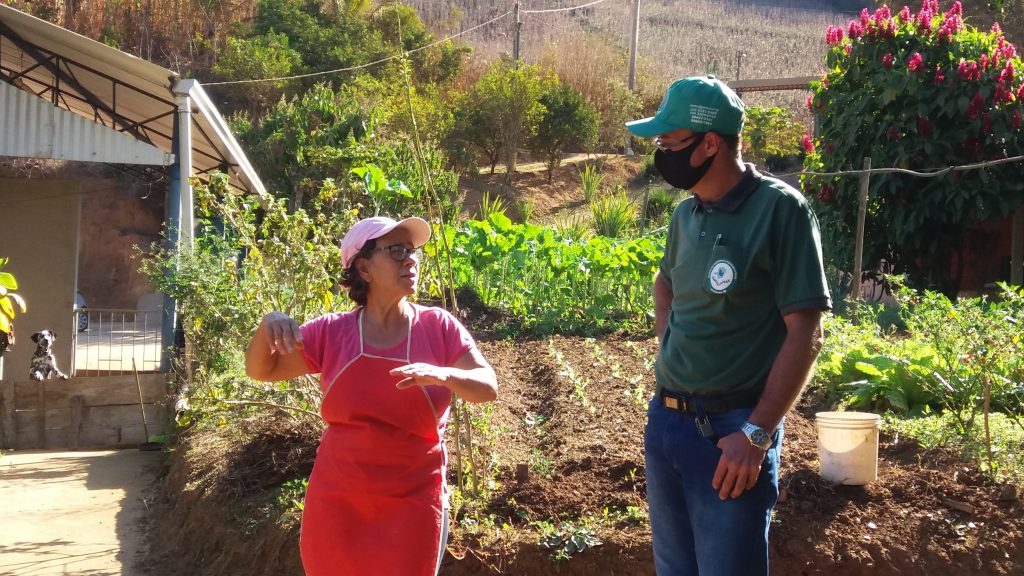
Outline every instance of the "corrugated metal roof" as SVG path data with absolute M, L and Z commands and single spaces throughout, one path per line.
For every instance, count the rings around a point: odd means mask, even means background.
M 32 94 L 0 81 L 0 118 L 4 118 L 3 129 L 0 133 L 0 155 L 19 157 L 50 158 L 64 160 L 169 166 L 175 161 L 173 155 L 125 134 L 95 123 L 69 111 L 58 108 Z
M 34 94 L 56 106 L 149 143 L 165 152 L 174 153 L 171 145 L 177 100 L 172 89 L 180 79 L 177 73 L 0 4 L 0 80 Z M 222 119 L 197 82 L 188 85 L 192 99 L 193 139 L 193 170 L 200 175 L 220 168 L 230 174 L 232 186 L 243 191 L 261 194 L 266 190 Z

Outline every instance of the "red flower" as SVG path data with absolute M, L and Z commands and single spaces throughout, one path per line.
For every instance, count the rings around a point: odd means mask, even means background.
M 961 79 L 968 81 L 979 81 L 981 76 L 981 71 L 977 63 L 972 61 L 971 62 L 961 59 L 958 68 L 958 72 Z
M 1006 41 L 1005 38 L 1000 38 L 996 51 L 997 56 L 1002 59 L 1007 60 L 1014 58 L 1016 55 L 1016 49 L 1014 45 Z
M 864 30 L 863 17 L 861 22 L 851 20 L 848 25 L 847 31 L 847 35 L 851 40 L 855 40 L 864 34 Z
M 1007 62 L 997 79 L 997 85 L 1009 89 L 1013 82 L 1015 75 L 1015 70 L 1012 61 L 1007 61 Z
M 801 139 L 801 145 L 803 149 L 806 154 L 814 154 L 815 148 L 812 138 L 808 135 L 804 134 Z
M 991 28 L 991 32 L 994 33 L 998 34 L 1002 34 L 1002 30 L 1000 25 L 998 22 L 994 22 Z
M 834 198 L 834 187 L 830 184 L 824 184 L 821 189 L 817 195 L 818 200 L 826 203 L 830 203 Z
M 1012 91 L 1006 89 L 1000 85 L 996 87 L 995 92 L 993 98 L 993 103 L 997 106 L 1001 104 L 1011 103 L 1014 98 Z
M 937 85 L 942 84 L 945 80 L 945 76 L 943 71 L 940 65 L 937 65 L 933 79 L 933 82 Z
M 845 50 L 846 55 L 850 55 L 852 51 L 852 45 L 848 44 L 847 43 L 844 47 L 844 52 Z
M 806 100 L 805 104 L 808 110 L 812 110 L 813 108 L 813 94 L 808 94 L 806 98 Z
M 831 46 L 836 45 L 842 42 L 843 38 L 843 27 L 835 27 L 831 25 L 827 27 L 826 34 L 826 40 L 827 44 Z
M 882 57 L 882 63 L 886 69 L 891 69 L 893 66 L 893 56 L 891 52 L 887 52 L 887 54 Z
M 914 52 L 908 61 L 908 69 L 915 74 L 919 74 L 923 73 L 924 69 L 923 59 L 920 53 Z
M 985 102 L 979 90 L 972 99 L 967 109 L 967 115 L 970 120 L 976 120 L 984 110 L 985 106 Z
M 987 54 L 982 54 L 979 60 L 979 65 L 982 70 L 988 70 L 990 62 Z
M 903 22 L 909 22 L 912 17 L 908 6 L 903 6 L 899 14 L 899 19 Z
M 921 10 L 919 13 L 917 19 L 918 27 L 919 31 L 925 34 L 932 31 L 932 22 L 936 12 L 928 7 L 924 5 L 929 3 L 927 1 L 922 4 Z
M 868 12 L 867 8 L 863 8 L 859 16 L 860 23 L 862 27 L 867 27 L 871 17 L 869 12 Z
M 917 121 L 917 131 L 920 136 L 924 137 L 928 137 L 932 134 L 933 128 L 931 121 L 927 118 L 922 116 L 918 116 Z

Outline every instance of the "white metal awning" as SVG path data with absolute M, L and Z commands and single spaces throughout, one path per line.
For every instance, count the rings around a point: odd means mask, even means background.
M 0 156 L 43 158 L 78 161 L 168 166 L 174 163 L 174 155 L 123 133 L 93 122 L 75 113 L 53 106 L 48 102 L 6 83 L 0 82 L 0 115 L 4 118 L 3 129 L 0 133 Z
M 228 173 L 232 187 L 244 192 L 264 194 L 265 188 L 222 118 L 198 82 L 182 82 L 177 73 L 0 4 L 0 81 L 47 101 L 50 105 L 69 111 L 168 153 L 176 153 L 172 142 L 177 105 L 175 87 L 187 89 L 192 109 L 192 165 L 198 177 L 218 169 Z M 0 131 L 6 132 L 12 120 L 0 116 Z

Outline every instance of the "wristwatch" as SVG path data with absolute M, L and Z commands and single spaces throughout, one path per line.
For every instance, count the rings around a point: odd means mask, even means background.
M 742 432 L 745 434 L 752 445 L 766 451 L 772 446 L 772 440 L 770 435 L 762 428 L 748 421 L 743 424 L 741 428 Z

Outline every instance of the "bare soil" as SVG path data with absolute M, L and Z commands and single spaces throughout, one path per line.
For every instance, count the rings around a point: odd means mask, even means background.
M 558 562 L 551 549 L 541 546 L 533 521 L 578 522 L 581 517 L 634 507 L 646 511 L 642 440 L 646 397 L 653 388 L 652 360 L 656 341 L 611 335 L 598 339 L 556 336 L 542 339 L 491 339 L 477 326 L 481 348 L 498 372 L 501 390 L 488 427 L 498 468 L 496 487 L 487 496 L 483 514 L 493 514 L 497 525 L 508 524 L 499 537 L 486 530 L 471 530 L 468 516 L 456 517 L 442 573 L 451 576 L 465 574 L 653 574 L 649 528 L 644 520 L 628 520 L 621 514 L 593 528 L 601 544 Z M 837 574 L 1011 575 L 1024 573 L 1024 511 L 1014 488 L 995 484 L 970 464 L 944 451 L 923 451 L 913 441 L 882 431 L 878 481 L 865 487 L 831 485 L 819 478 L 813 412 L 830 407 L 810 395 L 786 419 L 781 483 L 782 495 L 770 534 L 772 573 L 784 575 Z M 237 443 L 209 442 L 198 448 L 205 470 L 176 465 L 169 480 L 158 547 L 164 565 L 177 565 L 169 574 L 299 574 L 296 524 L 261 524 L 248 520 L 266 505 L 265 482 L 231 475 L 232 462 L 267 462 L 263 475 L 280 482 L 279 470 L 308 470 L 316 437 L 270 424 Z M 528 477 L 517 480 L 517 464 L 528 469 Z
M 652 365 L 657 343 L 647 336 L 609 335 L 598 337 L 502 338 L 493 329 L 507 320 L 463 296 L 464 318 L 499 377 L 499 398 L 485 427 L 496 467 L 493 485 L 477 508 L 454 519 L 442 573 L 448 576 L 479 574 L 653 575 L 646 511 L 642 437 L 647 400 L 654 388 Z M 819 478 L 814 413 L 832 408 L 824 398 L 809 392 L 786 419 L 780 499 L 769 536 L 773 575 L 1024 575 L 1024 510 L 1016 486 L 998 485 L 971 464 L 944 450 L 923 450 L 912 440 L 881 431 L 878 481 L 865 487 L 831 485 Z M 292 429 L 280 421 L 265 419 L 245 423 L 230 432 L 192 434 L 177 451 L 167 480 L 153 560 L 166 574 L 211 575 L 299 575 L 297 519 L 263 521 L 276 495 L 266 489 L 310 470 L 317 431 Z M 543 171 L 515 174 L 514 187 L 502 189 L 510 203 L 527 196 L 535 205 L 535 216 L 548 218 L 584 203 L 574 162 L 558 170 L 550 186 Z M 587 518 L 601 544 L 561 560 L 539 543 L 538 522 L 580 524 Z M 483 191 L 499 185 L 504 176 L 496 173 L 465 182 L 467 212 Z M 639 170 L 641 160 L 619 157 L 605 160 L 604 172 L 625 181 Z M 481 527 L 480 518 L 493 517 L 494 527 Z

